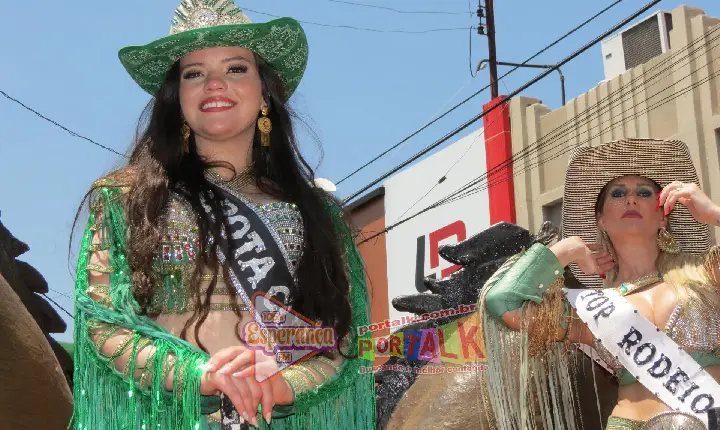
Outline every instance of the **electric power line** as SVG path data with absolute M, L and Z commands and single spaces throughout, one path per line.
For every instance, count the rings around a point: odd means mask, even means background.
M 634 13 L 586 44 L 582 47 L 560 61 L 552 67 L 543 72 L 518 88 L 499 102 L 494 104 L 490 107 L 461 125 L 421 151 L 417 153 L 399 165 L 375 180 L 350 196 L 343 200 L 344 205 L 372 187 L 413 162 L 430 151 L 448 140 L 486 115 L 494 110 L 551 73 L 601 41 L 602 40 L 623 27 L 661 1 L 662 0 L 652 0 Z
M 335 28 L 355 30 L 379 33 L 395 33 L 418 34 L 464 30 L 467 28 L 466 27 L 444 28 L 439 28 L 423 30 L 410 30 L 388 29 L 384 29 L 361 27 L 352 26 L 348 25 L 320 23 L 318 22 L 297 20 L 299 23 L 329 28 Z M 282 16 L 246 8 L 242 10 L 275 18 L 279 18 Z
M 358 243 L 361 244 L 387 232 L 392 229 L 424 213 L 435 208 L 448 203 L 459 200 L 475 193 L 486 190 L 490 187 L 508 181 L 512 178 L 528 171 L 544 163 L 538 160 L 533 164 L 529 166 L 526 165 L 521 171 L 513 173 L 510 177 L 499 179 L 493 182 L 487 181 L 485 185 L 469 189 L 462 189 L 458 190 L 418 212 L 391 225 Z M 633 119 L 654 110 L 696 88 L 720 75 L 720 69 L 702 79 L 674 92 L 670 95 L 658 101 L 652 105 L 647 106 L 643 111 L 634 113 L 625 119 Z M 546 158 L 551 159 L 568 152 L 579 146 L 590 141 L 594 136 L 590 136 L 585 140 L 577 144 L 565 148 L 558 153 Z M 708 66 L 718 58 L 708 61 L 705 65 L 696 69 L 677 81 L 682 81 L 702 69 Z M 598 132 L 596 137 L 621 124 L 613 124 L 612 118 L 607 121 L 610 122 L 610 126 Z M 668 89 L 675 87 L 677 82 L 675 82 L 647 98 L 645 102 Z M 614 116 L 621 116 L 627 112 L 628 108 Z M 490 175 L 490 172 L 480 176 L 486 178 Z M 669 68 L 671 68 L 677 63 L 673 63 Z M 582 114 L 579 114 L 574 117 L 576 118 Z M 708 35 L 703 35 L 703 39 Z
M 465 151 L 448 169 L 432 187 L 421 197 L 417 200 L 407 209 L 401 214 L 399 218 L 401 219 L 413 208 L 424 199 L 443 182 L 445 181 L 450 173 L 456 166 L 467 154 L 472 148 L 480 137 L 485 135 L 485 127 L 475 137 L 472 142 Z M 499 116 L 495 117 L 489 125 L 490 127 L 501 117 Z M 507 109 L 508 105 L 504 104 L 501 109 Z
M 515 172 L 511 177 L 497 180 L 493 182 L 487 182 L 486 184 L 467 191 L 463 194 L 456 195 L 451 198 L 446 198 L 435 207 L 448 203 L 459 200 L 468 196 L 487 189 L 498 184 L 509 181 L 510 179 L 527 172 L 543 164 L 540 160 L 528 166 L 525 166 L 521 171 Z M 648 107 L 640 113 L 634 114 L 629 117 L 631 119 L 638 117 L 662 106 L 676 98 L 715 78 L 720 75 L 720 70 L 709 75 L 701 80 L 682 89 Z M 592 136 L 576 145 L 570 146 L 553 155 L 559 156 L 564 154 L 585 143 L 587 143 L 594 137 Z M 595 136 L 600 135 L 618 126 L 613 124 L 598 132 Z
M 561 155 L 584 143 L 588 143 L 592 138 L 592 136 L 585 140 L 573 146 L 562 148 L 568 141 L 561 141 L 557 143 L 561 136 L 557 136 L 552 140 L 541 146 L 538 142 L 527 147 L 530 148 L 535 148 L 537 161 L 531 164 L 524 164 L 524 168 L 520 172 L 516 172 L 513 177 L 530 170 L 542 164 L 540 157 L 544 159 L 550 159 L 555 158 Z M 496 172 L 488 171 L 452 194 L 444 198 L 448 201 L 455 201 L 465 196 L 460 195 L 464 192 L 468 195 L 472 194 L 477 191 L 487 189 L 487 187 L 492 185 L 488 179 L 491 174 Z M 682 93 L 676 92 L 652 105 L 647 107 L 644 111 L 627 116 L 625 119 L 632 119 L 658 107 L 663 105 L 669 101 L 697 86 L 692 84 L 690 87 L 686 87 Z M 706 65 L 699 68 L 689 74 L 648 97 L 644 102 L 647 104 L 649 100 L 669 89 L 675 87 L 677 83 L 689 77 L 694 73 L 709 65 L 713 61 L 709 61 Z M 600 135 L 613 128 L 612 123 L 614 118 L 625 115 L 628 110 L 636 108 L 634 106 L 621 111 L 607 120 L 612 125 L 600 131 L 595 135 Z M 577 124 L 570 131 L 574 130 L 598 118 L 605 113 L 599 111 L 592 117 L 586 114 L 583 123 Z M 518 153 L 502 164 L 506 166 L 515 162 L 525 158 L 522 150 Z M 598 124 L 587 129 L 586 133 L 589 135 L 591 130 L 604 124 L 598 121 Z M 561 148 L 559 152 L 547 155 L 552 149 Z M 550 143 L 556 143 L 553 147 L 545 148 Z M 485 186 L 479 185 L 482 181 L 487 181 Z M 634 96 L 634 90 L 626 95 Z M 579 118 L 582 114 L 577 114 L 573 119 Z M 609 96 L 602 100 L 607 100 L 610 104 Z M 646 85 L 646 89 L 654 85 Z M 670 69 L 675 63 L 667 68 Z M 583 112 L 584 115 L 589 109 Z M 541 148 L 545 152 L 540 152 Z M 703 80 L 705 83 L 708 79 Z
M 338 185 L 366 168 L 387 154 L 394 149 L 405 143 L 430 126 L 451 113 L 463 105 L 489 88 L 491 85 L 487 85 L 448 110 L 444 113 L 426 124 L 396 144 L 381 153 L 335 183 Z M 548 50 L 579 30 L 610 9 L 624 0 L 617 0 L 606 7 L 579 25 L 567 32 L 562 36 L 528 58 L 519 65 L 514 67 L 497 79 L 503 79 L 521 67 Z M 345 199 L 346 202 L 351 199 Z M 472 35 L 472 27 L 470 30 Z
M 645 89 L 650 88 L 658 82 L 648 83 L 660 77 L 667 71 L 689 58 L 696 52 L 704 47 L 703 43 L 710 43 L 719 38 L 720 34 L 720 27 L 716 27 L 708 33 L 697 38 L 689 44 L 683 50 L 679 50 L 652 66 L 641 75 L 634 78 L 594 104 L 544 135 L 534 143 L 515 154 L 510 158 L 464 186 L 464 188 L 469 188 L 485 179 L 492 174 L 527 156 L 531 151 L 557 141 L 562 137 L 597 118 L 609 111 L 615 95 L 621 94 L 620 100 L 614 100 L 621 105 L 627 95 L 633 97 L 635 89 L 634 84 L 642 78 L 645 78 Z M 673 61 L 677 57 L 681 58 L 649 77 L 645 77 L 652 71 Z M 646 101 L 665 90 L 673 86 L 671 85 L 647 98 Z M 710 40 L 706 39 L 715 32 L 719 33 Z M 585 119 L 578 123 L 577 119 L 584 115 Z M 702 42 L 692 50 L 692 45 Z M 590 111 L 598 110 L 590 117 Z M 628 88 L 632 89 L 629 93 L 624 91 Z M 607 101 L 605 107 L 598 107 Z M 571 124 L 573 128 L 565 128 Z M 560 146 L 558 144 L 548 150 Z
M 74 298 L 68 294 L 62 292 L 54 289 L 53 288 L 49 288 L 49 292 L 50 291 L 62 296 L 71 300 L 74 300 Z
M 60 305 L 54 300 L 48 296 L 46 295 L 43 296 L 52 303 L 58 308 L 67 314 L 70 318 L 74 319 L 74 316 L 64 308 Z
M 85 140 L 99 147 L 121 156 L 127 158 L 127 156 L 111 148 L 101 144 L 87 137 L 81 135 L 69 129 L 55 121 L 43 115 L 37 111 L 26 105 L 20 101 L 12 97 L 2 90 L 0 90 L 0 94 L 6 98 L 16 103 L 27 110 L 33 113 L 42 119 L 51 123 L 67 132 L 71 135 Z
M 378 9 L 390 11 L 397 13 L 404 14 L 432 14 L 455 15 L 461 15 L 472 14 L 472 12 L 456 12 L 434 11 L 413 11 L 401 10 L 384 6 L 364 4 L 341 0 L 327 0 L 331 2 L 344 4 L 362 7 Z

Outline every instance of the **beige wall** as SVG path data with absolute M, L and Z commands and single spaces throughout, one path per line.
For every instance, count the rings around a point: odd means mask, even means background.
M 701 185 L 714 201 L 720 204 L 720 164 L 718 153 L 720 146 L 720 75 L 663 104 L 666 98 L 703 79 L 714 73 L 720 74 L 720 19 L 705 16 L 703 10 L 681 5 L 672 11 L 671 51 L 629 71 L 614 79 L 604 82 L 555 111 L 551 111 L 538 100 L 527 97 L 517 97 L 510 102 L 513 154 L 526 151 L 514 165 L 517 220 L 519 225 L 536 231 L 545 219 L 558 220 L 569 148 L 576 145 L 597 145 L 602 142 L 627 137 L 674 138 L 687 142 L 700 177 Z M 653 104 L 659 107 L 646 112 Z M 716 238 L 720 238 L 720 229 L 716 230 Z

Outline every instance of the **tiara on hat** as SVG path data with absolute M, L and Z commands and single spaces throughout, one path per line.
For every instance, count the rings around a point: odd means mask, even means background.
M 232 0 L 183 0 L 176 10 L 170 30 L 170 34 L 175 34 L 186 31 L 203 28 L 221 25 L 244 24 L 251 23 L 250 19 L 236 6 Z

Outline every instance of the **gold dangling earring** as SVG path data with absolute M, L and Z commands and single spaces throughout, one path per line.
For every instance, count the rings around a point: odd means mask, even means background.
M 658 231 L 657 242 L 658 246 L 661 251 L 671 254 L 676 254 L 680 253 L 680 248 L 674 237 L 663 227 Z
M 272 123 L 268 116 L 269 112 L 269 108 L 266 106 L 262 106 L 261 111 L 262 116 L 259 119 L 258 117 L 257 126 L 261 134 L 261 147 L 269 147 L 271 142 L 270 141 L 270 133 L 272 130 Z
M 183 141 L 182 143 L 183 147 L 183 153 L 185 154 L 189 152 L 189 148 L 190 144 L 189 140 L 191 132 L 191 131 L 187 123 L 188 122 L 183 122 L 183 126 L 181 128 L 181 134 Z
M 615 261 L 617 260 L 615 253 L 615 251 L 611 241 L 606 231 L 602 230 L 601 231 L 601 235 L 602 241 L 601 245 L 607 250 Z

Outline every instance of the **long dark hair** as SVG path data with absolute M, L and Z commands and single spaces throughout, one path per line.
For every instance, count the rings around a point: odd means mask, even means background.
M 210 164 L 198 155 L 192 134 L 189 153 L 183 153 L 181 130 L 183 123 L 179 98 L 180 67 L 176 63 L 155 97 L 146 107 L 139 121 L 136 139 L 128 165 L 110 176 L 129 179 L 130 190 L 126 198 L 126 216 L 128 227 L 128 261 L 133 272 L 134 295 L 143 312 L 147 312 L 157 285 L 153 280 L 153 260 L 158 251 L 157 239 L 161 233 L 163 213 L 168 204 L 170 192 L 177 192 L 185 198 L 197 213 L 201 213 L 201 196 L 210 203 L 216 219 L 224 220 L 224 225 L 213 224 L 203 217 L 198 217 L 201 250 L 189 288 L 197 309 L 182 331 L 181 337 L 186 338 L 188 328 L 197 321 L 194 332 L 200 347 L 199 328 L 208 316 L 210 299 L 216 285 L 215 279 L 202 298 L 199 288 L 199 273 L 208 267 L 215 273 L 222 271 L 227 277 L 227 267 L 222 267 L 215 258 L 217 243 L 206 246 L 209 235 L 219 235 L 222 228 L 228 228 L 216 193 L 207 192 L 215 187 L 205 179 L 204 170 L 219 164 Z M 273 198 L 296 204 L 301 212 L 304 224 L 304 247 L 296 272 L 297 284 L 292 288 L 293 309 L 313 320 L 335 328 L 338 338 L 342 338 L 350 332 L 352 323 L 348 276 L 345 263 L 344 231 L 338 230 L 329 209 L 342 214 L 341 204 L 325 192 L 311 185 L 315 172 L 298 150 L 292 120 L 297 117 L 286 103 L 284 86 L 275 72 L 260 58 L 256 56 L 263 94 L 270 107 L 269 117 L 273 124 L 270 147 L 261 147 L 258 132 L 254 137 L 252 149 L 252 165 L 258 189 Z M 237 298 L 231 288 L 234 311 L 239 316 Z

